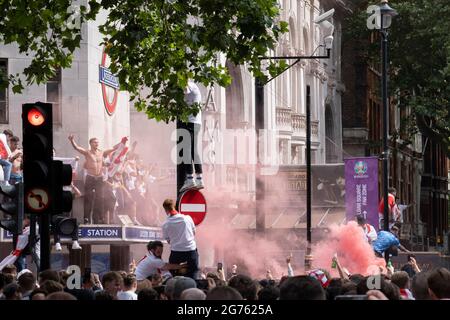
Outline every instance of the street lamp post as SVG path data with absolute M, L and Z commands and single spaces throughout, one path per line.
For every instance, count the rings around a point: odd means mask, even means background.
M 255 135 L 257 140 L 256 147 L 256 154 L 257 160 L 255 175 L 255 199 L 256 221 L 256 233 L 260 235 L 264 235 L 265 229 L 265 215 L 264 196 L 264 192 L 265 184 L 263 180 L 264 177 L 261 175 L 262 163 L 260 156 L 260 151 L 262 148 L 260 142 L 258 141 L 259 137 L 260 130 L 264 129 L 264 83 L 256 77 L 255 80 Z
M 259 130 L 264 128 L 264 86 L 281 74 L 289 69 L 302 60 L 309 59 L 330 59 L 333 42 L 334 25 L 329 20 L 333 15 L 335 10 L 331 9 L 315 19 L 314 22 L 320 25 L 324 38 L 324 46 L 326 50 L 326 55 L 296 56 L 285 56 L 263 57 L 261 59 L 281 60 L 279 59 L 296 60 L 286 68 L 283 72 L 263 83 L 259 80 L 255 78 L 255 122 L 256 136 L 258 137 Z M 305 259 L 305 269 L 311 264 L 311 217 L 312 213 L 311 206 L 311 141 L 310 114 L 310 87 L 306 87 L 306 122 L 306 148 L 307 170 L 307 202 L 306 206 L 307 226 L 307 245 Z M 264 199 L 264 182 L 260 172 L 262 165 L 259 153 L 260 147 L 257 140 L 257 158 L 256 181 L 256 227 L 257 233 L 264 234 L 265 228 L 265 212 L 263 203 Z
M 389 129 L 389 107 L 387 78 L 388 42 L 388 29 L 391 23 L 392 17 L 396 16 L 397 12 L 389 6 L 387 0 L 382 0 L 379 6 L 380 14 L 380 23 L 381 43 L 382 65 L 382 88 L 383 120 L 383 154 L 382 158 L 383 172 L 383 192 L 384 210 L 383 214 L 384 224 L 383 228 L 385 231 L 389 231 L 389 216 L 388 195 L 389 173 L 388 175 L 389 155 L 388 137 Z

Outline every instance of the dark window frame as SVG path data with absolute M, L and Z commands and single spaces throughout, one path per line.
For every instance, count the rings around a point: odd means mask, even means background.
M 53 108 L 53 124 L 56 125 L 62 125 L 62 70 L 60 69 L 56 71 L 55 76 L 47 81 L 46 86 L 46 102 L 51 103 L 52 103 L 54 107 L 56 105 L 57 106 Z M 57 84 L 58 88 L 57 99 L 59 101 L 49 101 L 48 99 L 49 93 L 48 88 L 49 88 L 48 84 Z

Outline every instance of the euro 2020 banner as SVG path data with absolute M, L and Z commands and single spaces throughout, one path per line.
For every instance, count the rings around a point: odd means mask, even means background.
M 347 221 L 355 220 L 355 216 L 362 215 L 366 218 L 367 222 L 378 229 L 378 173 L 378 157 L 362 157 L 360 158 L 352 158 L 344 160 L 345 166 L 345 193 L 346 215 Z

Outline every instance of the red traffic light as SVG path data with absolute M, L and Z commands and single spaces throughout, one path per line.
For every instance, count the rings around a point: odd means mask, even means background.
M 27 118 L 29 123 L 34 126 L 38 126 L 42 125 L 45 121 L 45 119 L 44 115 L 41 111 L 36 108 L 32 108 L 32 109 L 28 111 Z

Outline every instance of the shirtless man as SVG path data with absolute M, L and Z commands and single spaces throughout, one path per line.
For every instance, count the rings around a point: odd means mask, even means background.
M 91 209 L 93 213 L 92 216 L 94 224 L 100 224 L 105 223 L 104 219 L 103 204 L 103 158 L 112 153 L 116 149 L 110 149 L 103 151 L 99 149 L 99 143 L 97 138 L 92 138 L 88 141 L 91 149 L 87 150 L 77 145 L 74 139 L 74 135 L 69 135 L 69 140 L 74 148 L 76 150 L 82 154 L 85 158 L 84 168 L 87 172 L 85 183 L 84 214 L 84 223 L 88 225 L 91 221 L 90 217 Z

